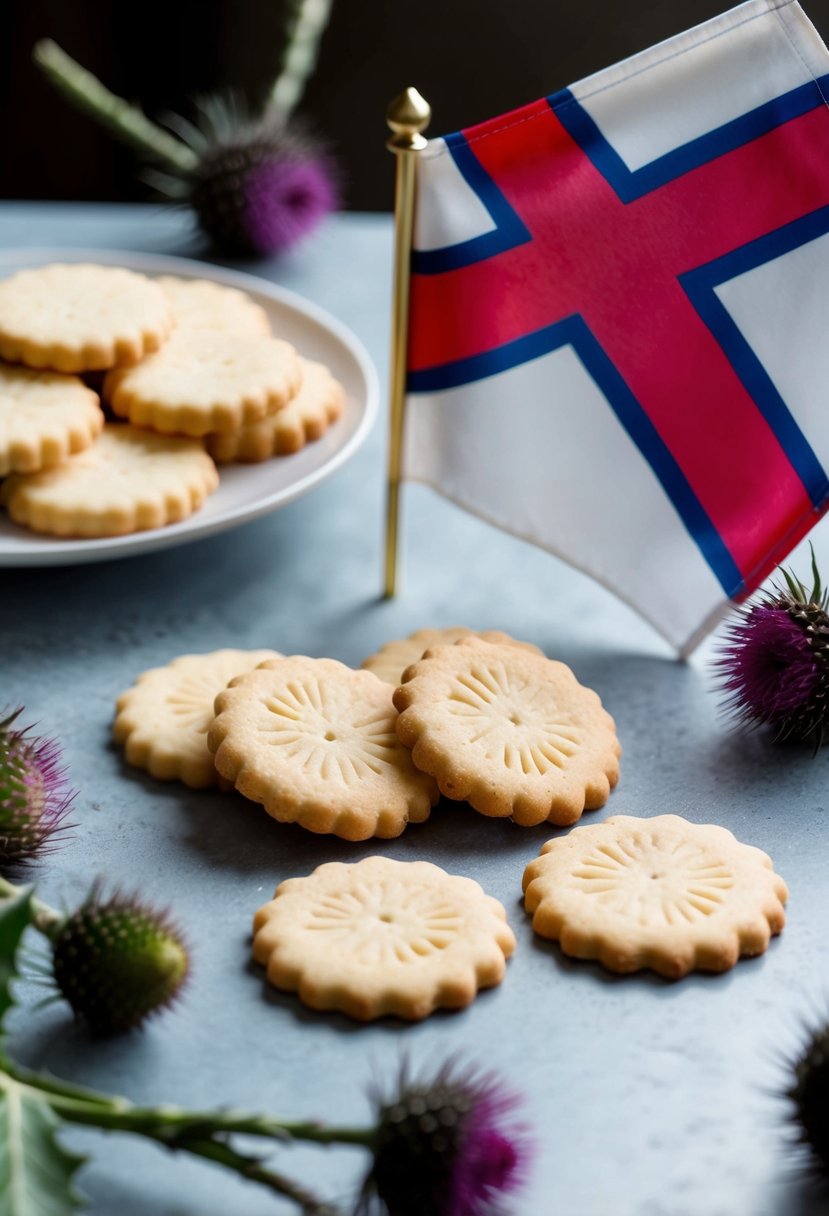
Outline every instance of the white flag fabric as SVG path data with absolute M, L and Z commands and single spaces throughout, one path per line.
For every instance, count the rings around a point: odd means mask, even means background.
M 821 516 L 829 503 L 829 344 L 827 340 L 829 259 L 829 53 L 795 0 L 750 0 L 734 10 L 518 111 L 430 143 L 419 157 L 409 339 L 404 476 L 421 481 L 483 518 L 566 559 L 596 578 L 639 611 L 677 648 L 689 650 L 729 603 L 749 595 Z

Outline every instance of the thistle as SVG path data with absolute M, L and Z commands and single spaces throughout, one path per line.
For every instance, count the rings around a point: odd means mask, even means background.
M 484 1216 L 498 1212 L 499 1200 L 521 1184 L 528 1154 L 526 1140 L 521 1130 L 507 1121 L 517 1102 L 492 1076 L 462 1072 L 447 1065 L 431 1080 L 410 1080 L 404 1066 L 396 1093 L 388 1099 L 377 1098 L 378 1124 L 374 1142 L 373 1161 L 363 1187 L 360 1212 L 383 1212 L 393 1216 Z
M 57 844 L 60 833 L 66 830 L 66 816 L 76 793 L 69 788 L 66 771 L 61 764 L 61 751 L 56 741 L 31 736 L 31 727 L 21 729 L 15 725 L 22 710 L 18 709 L 0 718 L 0 871 L 7 873 L 21 870 Z
M 808 1146 L 818 1167 L 824 1171 L 829 1170 L 829 1024 L 824 1024 L 809 1033 L 806 1044 L 792 1067 L 794 1077 L 792 1086 L 785 1093 L 794 1105 L 793 1116 L 801 1142 Z
M 270 107 L 257 117 L 233 96 L 204 100 L 200 127 L 183 126 L 198 157 L 194 168 L 188 172 L 151 177 L 161 192 L 173 199 L 191 204 L 201 226 L 217 248 L 236 254 L 261 254 L 287 251 L 316 229 L 320 222 L 339 205 L 339 194 L 333 162 L 318 143 L 287 128 L 279 112 Z
M 122 1097 L 93 1091 L 17 1064 L 6 1051 L 6 1016 L 15 1003 L 12 986 L 19 974 L 18 959 L 22 938 L 30 925 L 58 940 L 71 923 L 35 899 L 31 889 L 17 889 L 0 879 L 0 979 L 0 1115 L 0 1154 L 4 1192 L 20 1197 L 26 1211 L 73 1213 L 77 1207 L 74 1176 L 84 1160 L 66 1151 L 59 1139 L 63 1126 L 71 1124 L 143 1137 L 167 1150 L 211 1161 L 293 1204 L 303 1216 L 341 1216 L 341 1210 L 267 1163 L 260 1151 L 250 1151 L 251 1138 L 283 1155 L 292 1143 L 350 1146 L 371 1153 L 373 1160 L 360 1203 L 364 1213 L 378 1205 L 392 1216 L 495 1216 L 498 1200 L 517 1186 L 526 1157 L 526 1147 L 506 1118 L 515 1102 L 492 1077 L 458 1073 L 445 1066 L 432 1081 L 410 1081 L 404 1068 L 396 1095 L 388 1101 L 377 1098 L 377 1123 L 365 1127 L 337 1126 L 306 1119 L 294 1121 L 224 1105 L 208 1110 L 189 1110 L 174 1104 L 140 1107 Z M 72 969 L 77 969 L 77 956 L 88 948 L 85 934 L 76 935 Z M 124 926 L 109 925 L 110 936 L 121 937 Z M 106 908 L 100 901 L 95 894 L 87 903 Z M 136 913 L 136 901 L 119 901 Z
M 141 903 L 138 898 L 116 894 L 104 900 L 96 886 L 82 906 L 59 924 L 51 935 L 53 950 L 53 973 L 56 984 L 78 1017 L 97 1034 L 115 1034 L 135 1028 L 172 1003 L 184 984 L 189 968 L 188 954 L 180 935 L 167 916 Z
M 741 611 L 737 620 L 731 623 L 717 663 L 722 689 L 726 694 L 725 706 L 743 725 L 769 725 L 775 732 L 775 740 L 809 741 L 818 750 L 829 732 L 829 591 L 823 587 L 812 550 L 812 587 L 810 591 L 792 572 L 781 569 L 783 581 Z
M 328 17 L 328 3 L 295 3 L 291 34 L 284 57 L 285 66 L 273 87 L 269 104 L 260 112 L 254 112 L 234 95 L 208 97 L 200 103 L 200 120 L 195 124 L 178 115 L 167 116 L 168 130 L 150 121 L 139 108 L 116 96 L 51 40 L 43 40 L 35 46 L 34 59 L 54 86 L 72 103 L 140 153 L 149 166 L 143 177 L 170 201 L 192 207 L 201 227 L 218 251 L 231 254 L 283 253 L 308 236 L 339 203 L 339 186 L 333 159 L 320 143 L 293 128 L 288 121 L 314 64 L 320 35 Z

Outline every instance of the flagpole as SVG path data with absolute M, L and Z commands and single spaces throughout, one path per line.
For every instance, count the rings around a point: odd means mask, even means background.
M 410 271 L 416 187 L 416 155 L 428 143 L 421 133 L 428 126 L 431 116 L 430 105 L 410 86 L 391 102 L 385 117 L 392 134 L 385 145 L 396 156 L 395 197 L 395 247 L 392 310 L 388 467 L 385 546 L 384 596 L 390 599 L 396 592 L 399 539 L 399 515 L 408 338 Z

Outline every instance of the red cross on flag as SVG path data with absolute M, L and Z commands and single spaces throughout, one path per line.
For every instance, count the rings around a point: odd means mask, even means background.
M 500 527 L 552 551 L 602 582 L 640 612 L 674 645 L 687 651 L 713 626 L 727 603 L 750 594 L 829 506 L 829 53 L 795 0 L 750 0 L 734 10 L 523 109 L 428 144 L 419 157 L 410 311 L 404 472 Z

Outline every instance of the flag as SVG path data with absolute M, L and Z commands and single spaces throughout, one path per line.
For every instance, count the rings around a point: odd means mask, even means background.
M 687 651 L 713 626 L 728 602 L 746 598 L 827 510 L 829 487 L 829 53 L 795 0 L 750 0 L 723 15 L 508 115 L 430 142 L 418 156 L 403 471 L 492 523 L 557 554 L 596 578 L 641 613 L 676 647 Z

